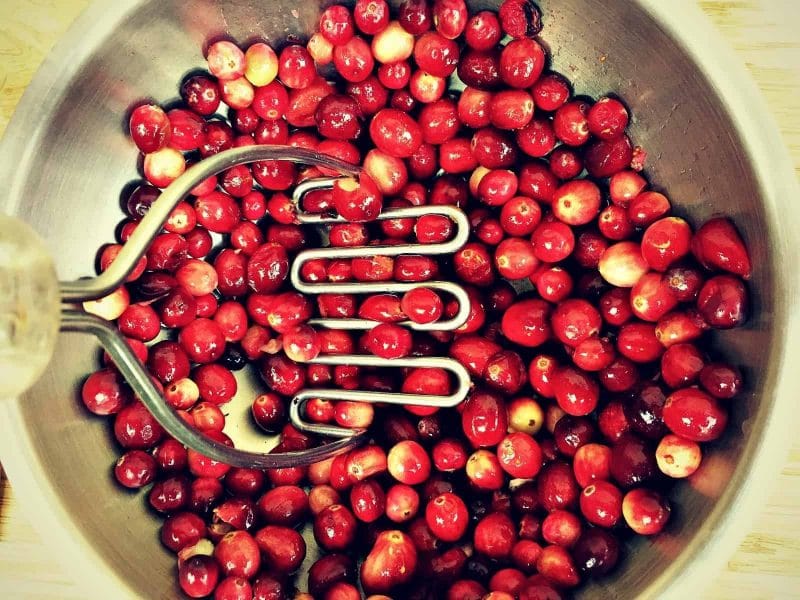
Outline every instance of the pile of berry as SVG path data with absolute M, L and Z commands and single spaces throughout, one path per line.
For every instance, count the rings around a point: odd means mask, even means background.
M 302 210 L 346 217 L 325 232 L 331 246 L 443 242 L 453 235 L 453 222 L 440 215 L 374 221 L 384 206 L 458 205 L 470 218 L 470 240 L 459 252 L 439 259 L 417 255 L 310 261 L 301 272 L 306 282 L 397 281 L 420 283 L 405 295 L 300 294 L 287 286 L 288 267 L 299 250 L 319 244 L 318 231 L 298 226 L 290 192 L 299 181 L 332 173 L 277 160 L 237 166 L 200 184 L 177 208 L 123 287 L 86 308 L 117 323 L 169 402 L 186 421 L 214 440 L 230 444 L 221 407 L 237 394 L 236 370 L 255 367 L 267 388 L 252 402 L 253 419 L 268 432 L 281 433 L 276 453 L 321 443 L 286 424 L 286 404 L 299 389 L 316 386 L 447 395 L 452 383 L 442 369 L 384 370 L 308 363 L 320 353 L 455 357 L 469 370 L 475 384 L 463 406 L 445 410 L 312 400 L 306 408 L 309 421 L 370 429 L 370 445 L 313 466 L 260 471 L 222 465 L 171 440 L 131 392 L 109 360 L 84 382 L 82 398 L 89 411 L 109 418 L 123 453 L 114 469 L 125 488 L 149 487 L 148 503 L 165 518 L 160 539 L 177 556 L 179 584 L 187 595 L 221 600 L 299 598 L 342 600 L 370 597 L 520 600 L 556 600 L 587 578 L 606 576 L 617 564 L 622 539 L 661 532 L 670 517 L 669 482 L 692 475 L 701 464 L 701 444 L 719 438 L 742 382 L 739 373 L 709 348 L 706 331 L 740 326 L 746 318 L 750 264 L 746 248 L 729 219 L 713 218 L 695 230 L 640 173 L 647 155 L 626 136 L 630 113 L 619 99 L 577 100 L 564 76 L 546 70 L 547 54 L 537 39 L 544 20 L 529 0 L 505 0 L 497 11 L 469 13 L 463 0 L 407 0 L 393 13 L 384 0 L 356 0 L 354 7 L 329 6 L 306 44 L 289 43 L 278 53 L 262 42 L 243 50 L 228 40 L 210 45 L 207 74 L 189 76 L 181 85 L 182 108 L 135 107 L 130 118 L 131 137 L 143 154 L 143 182 L 129 197 L 118 241 L 124 243 L 160 192 L 194 162 L 234 146 L 282 144 L 319 151 L 363 166 L 363 174 L 306 196 Z M 425 285 L 435 278 L 464 284 L 472 301 L 467 322 L 454 332 L 411 333 L 401 322 L 429 323 L 456 314 L 458 303 Z M 308 326 L 314 316 L 371 318 L 377 325 L 362 335 Z M 325 554 L 309 568 L 307 585 L 293 576 L 305 558 L 304 523 Z M 118 243 L 102 249 L 100 264 L 105 269 L 120 250 Z

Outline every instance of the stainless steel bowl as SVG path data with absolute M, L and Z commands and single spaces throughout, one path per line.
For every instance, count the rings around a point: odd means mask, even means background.
M 744 329 L 719 335 L 719 345 L 730 359 L 743 366 L 749 390 L 734 402 L 728 434 L 708 452 L 700 471 L 677 488 L 674 517 L 667 532 L 651 540 L 639 539 L 627 549 L 628 559 L 612 578 L 584 588 L 579 597 L 692 597 L 729 556 L 777 471 L 775 461 L 783 458 L 789 414 L 800 387 L 790 361 L 799 355 L 800 316 L 789 308 L 798 295 L 798 230 L 797 187 L 786 153 L 754 85 L 699 11 L 689 3 L 652 0 L 541 0 L 546 25 L 543 37 L 552 52 L 552 66 L 574 80 L 577 92 L 595 96 L 612 91 L 625 99 L 635 115 L 632 136 L 648 151 L 648 176 L 656 188 L 666 190 L 680 212 L 696 222 L 717 212 L 733 215 L 753 252 L 753 317 Z M 5 184 L 0 206 L 29 222 L 46 240 L 62 280 L 92 274 L 95 249 L 109 240 L 120 216 L 119 193 L 135 177 L 136 151 L 126 137 L 126 112 L 131 105 L 148 98 L 167 103 L 177 97 L 176 84 L 190 69 L 204 66 L 202 51 L 207 41 L 226 34 L 241 42 L 264 38 L 274 44 L 312 30 L 319 10 L 316 2 L 217 0 L 121 0 L 95 3 L 54 50 L 21 101 L 0 149 L 0 180 Z M 158 544 L 157 523 L 143 499 L 119 491 L 109 472 L 116 454 L 105 423 L 87 417 L 76 398 L 82 378 L 96 366 L 98 350 L 90 338 L 62 334 L 50 369 L 26 396 L 0 404 L 0 456 L 32 519 L 46 530 L 51 547 L 80 575 L 90 597 L 173 597 L 179 594 L 174 582 L 174 559 Z

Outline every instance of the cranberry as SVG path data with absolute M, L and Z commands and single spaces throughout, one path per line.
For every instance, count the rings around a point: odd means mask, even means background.
M 503 469 L 513 478 L 531 479 L 539 472 L 542 462 L 542 453 L 537 441 L 530 435 L 523 432 L 515 432 L 506 435 L 498 445 L 497 450 L 498 458 Z
M 496 446 L 502 439 L 507 429 L 508 422 L 505 405 L 500 397 L 491 393 L 478 391 L 472 393 L 465 403 L 462 414 L 462 427 L 467 437 L 474 447 Z
M 217 585 L 219 578 L 220 569 L 218 563 L 210 556 L 199 554 L 193 556 L 179 566 L 178 573 L 178 578 L 182 591 L 192 598 L 202 598 L 211 595 Z
M 662 531 L 670 516 L 670 506 L 666 499 L 656 492 L 642 488 L 638 488 L 628 492 L 623 499 L 622 508 L 623 515 L 628 526 L 640 535 L 653 535 Z
M 123 407 L 116 415 L 114 421 L 114 434 L 116 439 L 124 448 L 137 450 L 148 449 L 156 446 L 165 434 L 164 430 L 142 403 L 136 401 Z
M 417 567 L 417 551 L 409 536 L 398 530 L 382 531 L 377 537 L 374 545 L 361 566 L 360 573 L 360 580 L 367 594 L 388 592 L 396 586 L 403 585 L 413 578 Z
M 518 302 L 510 307 L 502 317 L 502 332 L 509 340 L 522 346 L 533 347 L 541 345 L 551 337 L 552 333 L 549 321 L 550 307 L 546 302 L 536 299 L 531 299 Z
M 130 117 L 129 125 L 131 138 L 142 153 L 146 154 L 155 152 L 162 149 L 169 143 L 172 129 L 168 116 L 161 108 L 155 105 L 142 105 L 133 110 Z
M 389 7 L 385 0 L 357 0 L 353 10 L 353 19 L 357 28 L 364 33 L 368 35 L 374 35 L 384 30 L 389 25 L 390 13 Z
M 582 370 L 571 367 L 562 367 L 553 374 L 552 384 L 556 399 L 560 407 L 567 413 L 574 416 L 581 416 L 589 414 L 596 408 L 599 398 L 599 386 L 592 376 Z
M 597 577 L 605 575 L 612 571 L 618 562 L 620 553 L 619 542 L 611 533 L 599 528 L 591 528 L 584 531 L 573 548 L 572 552 L 575 562 L 579 569 L 590 576 Z
M 214 555 L 226 575 L 247 578 L 253 577 L 258 570 L 261 562 L 261 556 L 259 547 L 254 538 L 248 533 L 244 531 L 234 531 L 225 535 L 216 545 Z
M 469 457 L 466 467 L 466 474 L 471 484 L 479 490 L 496 490 L 501 488 L 504 482 L 504 477 L 503 470 L 497 457 L 493 452 L 487 450 L 481 449 L 475 452 Z
M 567 509 L 576 506 L 578 500 L 579 490 L 570 466 L 566 463 L 557 461 L 549 463 L 542 468 L 537 479 L 537 490 L 539 499 L 542 505 L 546 510 Z
M 255 540 L 262 554 L 272 569 L 285 574 L 296 572 L 306 556 L 306 544 L 302 536 L 296 530 L 283 526 L 268 525 L 255 533 Z
M 188 376 L 190 369 L 189 359 L 186 353 L 179 344 L 166 340 L 153 345 L 149 354 L 147 365 L 150 372 L 164 384 L 168 384 Z
M 712 327 L 720 329 L 727 329 L 741 326 L 746 320 L 749 307 L 748 293 L 744 283 L 738 278 L 730 275 L 718 275 L 707 280 L 699 291 L 697 302 L 697 307 L 705 322 Z
M 611 467 L 611 475 L 622 487 L 630 487 L 650 481 L 658 473 L 653 451 L 645 441 L 634 434 L 628 433 L 619 438 L 612 448 Z
M 303 489 L 293 485 L 280 485 L 268 491 L 259 499 L 256 506 L 258 514 L 266 523 L 290 527 L 296 526 L 304 519 L 309 511 L 309 500 Z
M 476 551 L 492 559 L 504 559 L 509 556 L 516 541 L 516 529 L 512 520 L 506 513 L 496 512 L 488 515 L 478 522 L 474 532 L 474 545 Z
M 219 89 L 215 81 L 211 78 L 200 75 L 195 75 L 186 80 L 182 85 L 180 89 L 181 96 L 191 110 L 196 113 L 202 116 L 208 116 L 215 113 L 220 103 L 220 94 Z
M 511 41 L 503 49 L 500 56 L 500 76 L 503 82 L 514 88 L 529 88 L 539 79 L 545 64 L 545 52 L 539 43 L 532 39 L 526 38 Z
M 505 0 L 501 3 L 498 15 L 503 31 L 512 37 L 517 38 L 533 37 L 539 34 L 542 28 L 541 13 L 538 7 L 530 0 Z
M 669 433 L 662 438 L 656 450 L 656 459 L 659 470 L 666 475 L 673 478 L 682 478 L 689 477 L 699 468 L 702 458 L 702 452 L 698 443 Z
M 426 522 L 432 533 L 444 542 L 454 542 L 460 539 L 466 532 L 469 522 L 469 515 L 466 505 L 457 495 L 450 493 L 445 493 L 428 502 L 425 512 Z
M 387 460 L 389 473 L 399 482 L 409 485 L 416 485 L 426 480 L 430 474 L 431 466 L 430 459 L 426 451 L 419 443 L 412 440 L 407 440 L 394 445 L 388 453 Z
M 613 140 L 621 136 L 627 127 L 629 117 L 628 112 L 624 105 L 617 99 L 608 97 L 602 97 L 590 109 L 588 115 L 588 124 L 591 134 L 604 140 Z
M 699 377 L 700 384 L 708 393 L 716 398 L 723 399 L 729 399 L 735 397 L 740 391 L 742 384 L 742 380 L 741 375 L 737 369 L 731 365 L 723 363 L 711 363 L 704 366 L 700 372 Z
M 83 403 L 90 412 L 97 415 L 110 415 L 118 413 L 131 399 L 131 395 L 122 378 L 117 371 L 109 368 L 100 370 L 93 373 L 86 379 L 82 387 L 81 396 Z
M 667 397 L 663 410 L 663 416 L 664 422 L 673 433 L 689 440 L 698 442 L 713 441 L 721 435 L 727 423 L 727 412 L 715 398 L 696 388 L 687 388 L 673 392 Z
M 751 264 L 749 254 L 738 232 L 729 219 L 718 217 L 709 220 L 700 227 L 692 239 L 691 248 L 692 252 L 699 262 L 709 269 L 715 268 L 730 272 L 745 279 L 749 279 L 751 272 Z
M 121 456 L 114 465 L 114 473 L 118 482 L 125 487 L 135 489 L 143 487 L 149 483 L 154 479 L 156 471 L 156 460 L 149 454 L 140 450 L 130 450 Z
M 495 13 L 487 10 L 484 10 L 472 15 L 467 22 L 464 34 L 467 45 L 478 50 L 487 50 L 494 47 L 500 40 L 502 36 L 499 19 Z

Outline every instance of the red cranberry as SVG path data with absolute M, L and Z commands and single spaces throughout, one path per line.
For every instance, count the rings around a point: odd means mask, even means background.
M 657 492 L 641 488 L 629 491 L 625 496 L 622 503 L 622 512 L 628 526 L 640 535 L 653 535 L 662 531 L 670 516 L 670 507 L 668 501 Z
M 611 476 L 621 485 L 627 488 L 650 481 L 658 473 L 653 451 L 645 441 L 634 434 L 628 433 L 619 438 L 612 448 L 611 467 Z
M 504 513 L 496 512 L 487 516 L 477 523 L 474 533 L 474 545 L 476 551 L 492 559 L 504 559 L 510 556 L 513 547 L 516 541 L 516 529 L 510 517 Z
M 741 326 L 746 320 L 749 307 L 749 299 L 747 289 L 744 284 L 739 278 L 728 275 L 718 275 L 707 280 L 700 290 L 697 301 L 698 310 L 707 324 L 718 329 L 727 329 Z
M 91 413 L 99 415 L 109 415 L 118 413 L 131 399 L 131 395 L 122 378 L 116 370 L 110 369 L 102 369 L 90 375 L 83 384 L 81 395 L 84 404 Z
M 178 578 L 182 591 L 192 598 L 202 598 L 211 595 L 217 585 L 220 569 L 218 563 L 210 556 L 199 554 L 193 556 L 178 567 Z
M 742 380 L 740 372 L 734 366 L 723 363 L 716 362 L 704 366 L 700 372 L 699 377 L 700 384 L 708 393 L 716 398 L 723 399 L 729 399 L 735 397 L 740 391 L 742 384 Z
M 694 255 L 701 264 L 708 268 L 715 268 L 724 270 L 739 276 L 746 280 L 751 276 L 751 264 L 748 252 L 738 232 L 729 219 L 718 217 L 709 220 L 699 228 L 692 239 L 691 248 Z
M 607 574 L 613 570 L 619 560 L 620 550 L 618 540 L 610 533 L 599 528 L 592 528 L 584 530 L 572 550 L 572 554 L 576 564 L 581 571 L 593 577 L 599 577 Z

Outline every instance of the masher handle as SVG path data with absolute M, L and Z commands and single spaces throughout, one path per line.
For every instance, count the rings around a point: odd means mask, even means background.
M 60 315 L 60 304 L 58 284 L 53 262 L 44 243 L 31 227 L 17 218 L 0 214 L 0 399 L 17 397 L 30 387 L 41 375 L 52 358 L 59 329 Z

